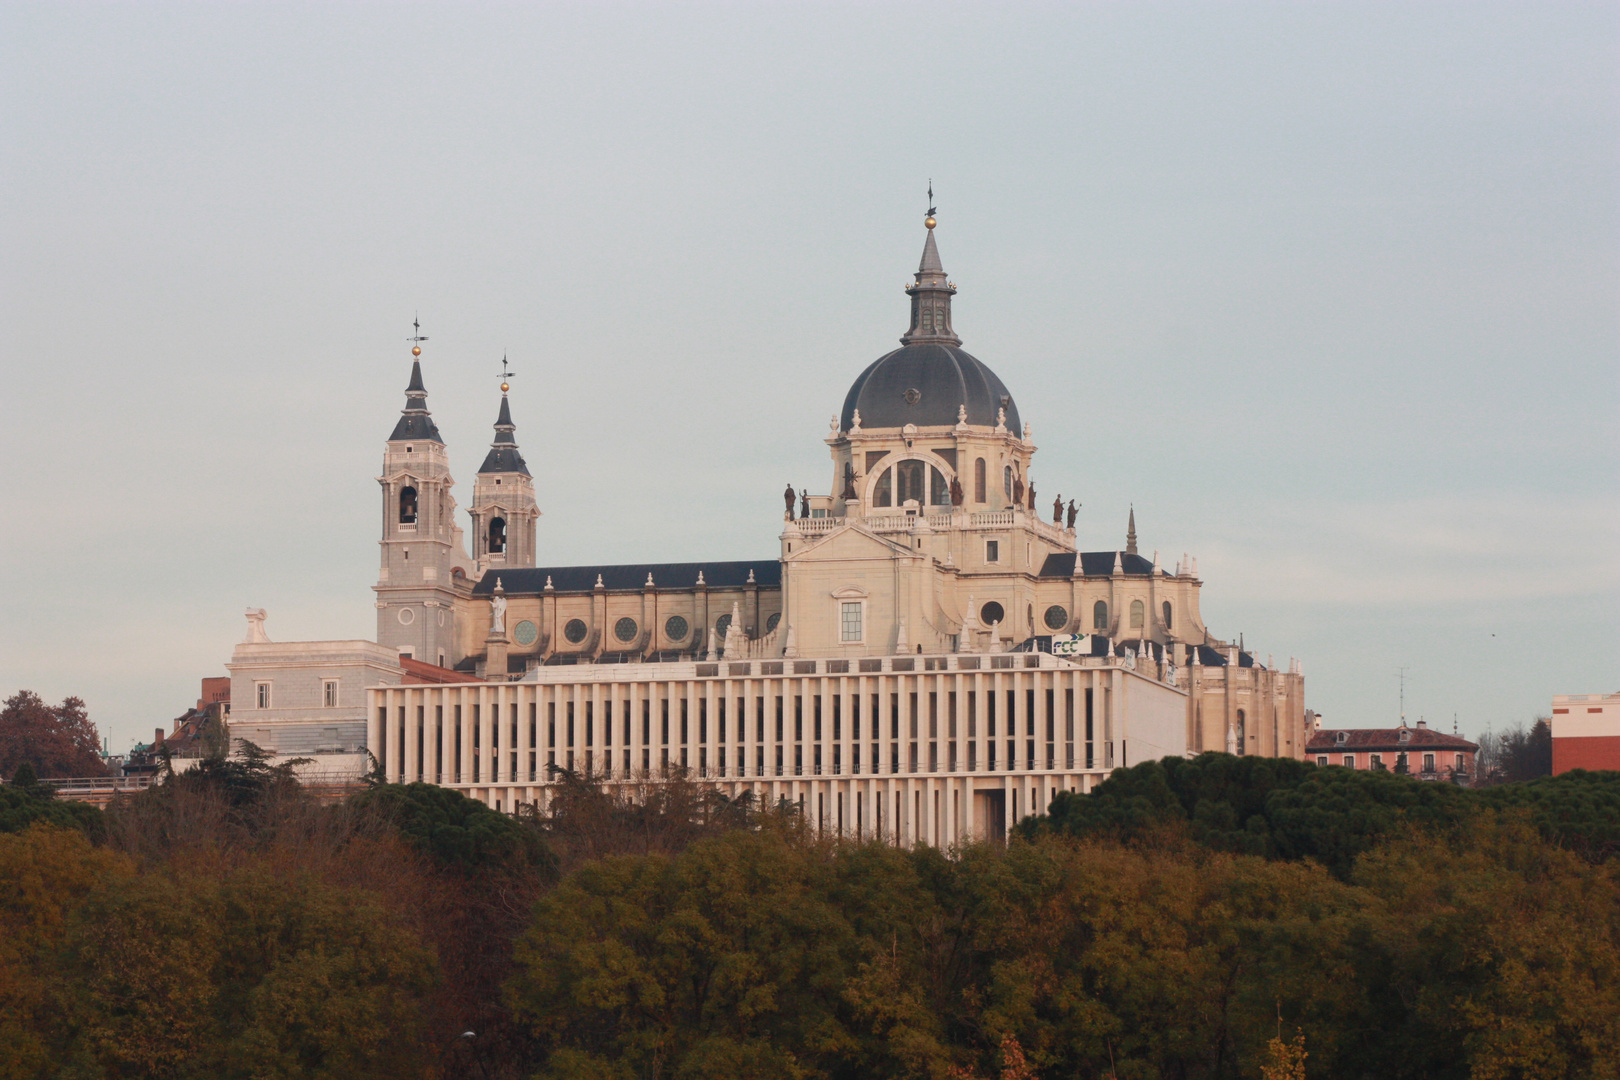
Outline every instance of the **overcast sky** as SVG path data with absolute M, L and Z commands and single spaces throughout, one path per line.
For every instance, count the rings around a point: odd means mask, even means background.
M 771 556 L 784 482 L 828 490 L 827 423 L 854 377 L 903 332 L 930 177 L 964 345 L 1001 375 L 1035 430 L 1039 492 L 1078 498 L 1084 549 L 1120 547 L 1133 501 L 1144 551 L 1199 557 L 1206 622 L 1262 657 L 1302 658 L 1309 704 L 1336 726 L 1392 725 L 1404 665 L 1409 715 L 1475 734 L 1547 712 L 1552 693 L 1620 690 L 1620 5 L 1355 4 L 75 5 L 0 6 L 0 585 L 0 693 L 79 694 L 118 750 L 184 711 L 245 632 L 244 608 L 265 606 L 275 640 L 374 636 L 380 454 L 403 401 L 411 318 L 422 317 L 429 404 L 449 445 L 463 507 L 492 430 L 501 354 L 511 355 L 516 432 L 537 481 L 542 564 Z

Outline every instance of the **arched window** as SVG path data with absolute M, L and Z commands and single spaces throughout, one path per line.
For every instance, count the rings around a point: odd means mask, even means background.
M 1246 743 L 1246 716 L 1244 710 L 1239 709 L 1236 715 L 1236 753 L 1241 756 L 1245 753 Z
M 1094 604 L 1093 613 L 1093 621 L 1094 629 L 1100 631 L 1107 630 L 1109 623 L 1107 602 L 1099 600 Z
M 1172 603 L 1166 600 L 1162 605 L 1163 624 L 1165 629 L 1169 630 L 1172 626 Z
M 975 460 L 974 473 L 974 501 L 981 504 L 986 502 L 986 462 L 982 457 Z
M 1141 600 L 1132 600 L 1130 607 L 1129 624 L 1132 629 L 1144 628 L 1145 620 L 1145 606 Z
M 893 487 L 893 469 L 883 470 L 874 487 L 873 506 L 878 507 L 890 507 L 893 503 L 892 491 Z
M 897 463 L 894 470 L 896 477 L 896 504 L 902 505 L 910 500 L 915 500 L 920 504 L 927 503 L 924 487 L 926 472 L 925 463 L 919 460 L 906 460 Z
M 943 474 L 936 468 L 930 467 L 930 503 L 937 506 L 945 506 L 951 503 L 949 486 Z
M 1006 499 L 1011 500 L 1013 489 L 1013 470 L 1011 465 L 1004 466 L 1004 492 Z
M 503 554 L 506 544 L 506 524 L 505 519 L 497 516 L 490 520 L 488 531 L 488 553 L 493 554 Z
M 416 489 L 411 486 L 405 486 L 400 490 L 399 499 L 399 523 L 404 524 L 414 524 L 417 519 L 418 498 Z

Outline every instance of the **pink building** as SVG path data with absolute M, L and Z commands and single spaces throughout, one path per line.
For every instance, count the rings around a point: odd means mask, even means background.
M 1477 745 L 1459 737 L 1431 730 L 1421 720 L 1414 726 L 1402 725 L 1393 729 L 1318 729 L 1307 743 L 1307 760 L 1314 760 L 1317 765 L 1393 771 L 1410 775 L 1417 779 L 1465 782 L 1473 777 Z
M 1605 695 L 1558 695 L 1553 698 L 1551 724 L 1552 746 L 1552 771 L 1554 775 L 1578 768 L 1589 770 L 1620 770 L 1620 691 Z

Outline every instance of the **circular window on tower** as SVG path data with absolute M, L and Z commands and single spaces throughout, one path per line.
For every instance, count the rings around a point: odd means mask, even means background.
M 689 625 L 685 618 L 677 615 L 666 619 L 665 630 L 666 637 L 672 641 L 683 641 L 689 633 Z
M 537 640 L 538 634 L 536 624 L 528 620 L 523 620 L 514 627 L 514 640 L 521 646 L 530 646 Z
M 635 619 L 628 617 L 622 617 L 615 624 L 615 636 L 622 642 L 632 642 L 636 636 L 638 631 L 638 625 Z
M 1054 605 L 1045 610 L 1044 621 L 1047 627 L 1052 630 L 1060 630 L 1068 623 L 1069 619 L 1068 613 L 1065 608 L 1059 605 Z
M 781 612 L 770 614 L 765 625 L 765 632 L 768 634 L 775 631 L 781 619 Z
M 722 616 L 716 621 L 715 628 L 715 632 L 717 640 L 724 641 L 731 624 L 731 618 L 730 613 Z
M 587 634 L 587 627 L 584 621 L 577 619 L 573 619 L 568 621 L 564 628 L 564 636 L 570 643 L 578 644 L 584 640 Z
M 414 609 L 405 606 L 398 611 L 398 621 L 403 625 L 410 625 L 414 622 L 415 616 Z
M 1006 612 L 1000 603 L 992 601 L 981 605 L 979 617 L 981 623 L 986 626 L 1004 621 Z

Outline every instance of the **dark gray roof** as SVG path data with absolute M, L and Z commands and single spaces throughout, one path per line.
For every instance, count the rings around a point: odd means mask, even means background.
M 923 426 L 953 426 L 957 423 L 959 406 L 966 405 L 968 424 L 994 427 L 999 409 L 1006 407 L 1006 427 L 1015 434 L 1021 434 L 1022 427 L 1017 408 L 1004 384 L 987 366 L 959 347 L 936 343 L 916 343 L 898 348 L 873 362 L 854 382 L 845 398 L 840 425 L 846 432 L 853 424 L 853 412 L 859 408 L 863 429 L 903 427 L 907 423 Z
M 1152 573 L 1153 565 L 1151 560 L 1135 554 L 1111 551 L 1079 552 L 1083 576 L 1108 576 L 1112 574 L 1116 554 L 1120 556 L 1125 575 L 1148 575 Z M 1038 576 L 1043 577 L 1068 577 L 1073 576 L 1076 558 L 1076 553 L 1054 553 L 1047 556 Z
M 507 397 L 503 393 L 495 429 L 496 433 L 491 448 L 479 470 L 479 474 L 504 473 L 518 473 L 530 475 L 514 438 L 515 428 L 511 416 Z
M 779 588 L 781 583 L 781 564 L 776 558 L 751 561 L 605 565 L 561 567 L 517 568 L 487 571 L 473 590 L 474 595 L 492 594 L 496 578 L 500 579 L 505 595 L 542 593 L 549 576 L 556 592 L 588 592 L 593 590 L 599 574 L 607 590 L 642 590 L 650 573 L 659 589 L 689 589 L 695 587 L 700 571 L 708 588 L 737 588 L 745 585 L 752 570 L 756 585 L 762 588 Z
M 414 361 L 410 383 L 407 388 L 407 401 L 401 416 L 388 441 L 430 441 L 443 444 L 443 440 L 427 408 L 426 401 L 427 393 L 423 383 L 419 361 Z

